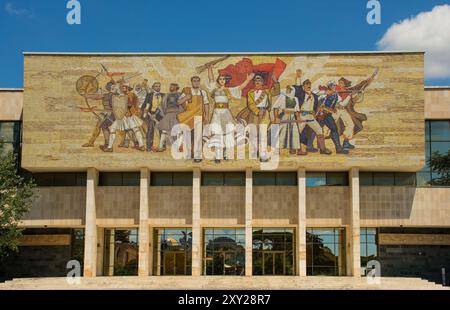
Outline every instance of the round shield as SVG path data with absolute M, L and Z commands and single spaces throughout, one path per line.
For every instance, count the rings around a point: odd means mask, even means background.
M 113 95 L 112 98 L 112 108 L 115 119 L 120 120 L 124 118 L 128 110 L 128 96 L 126 95 Z
M 99 85 L 98 81 L 94 76 L 86 75 L 79 78 L 76 83 L 76 88 L 77 92 L 81 95 L 90 94 L 98 93 Z

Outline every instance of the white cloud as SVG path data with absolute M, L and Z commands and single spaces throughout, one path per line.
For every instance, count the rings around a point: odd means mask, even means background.
M 11 2 L 7 2 L 4 7 L 5 11 L 10 15 L 15 16 L 23 16 L 32 17 L 32 14 L 30 10 L 18 8 L 14 7 L 14 6 Z
M 401 21 L 392 25 L 377 43 L 378 48 L 384 50 L 414 50 L 425 51 L 425 74 L 426 78 L 443 78 L 450 77 L 450 4 L 436 6 L 430 11 L 422 12 L 416 16 Z

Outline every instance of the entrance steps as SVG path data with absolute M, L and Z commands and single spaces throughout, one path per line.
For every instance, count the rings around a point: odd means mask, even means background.
M 136 277 L 108 277 L 80 278 L 80 284 L 68 284 L 65 278 L 22 278 L 0 283 L 0 290 L 36 290 L 76 290 L 125 289 L 172 290 L 176 289 L 201 290 L 207 289 L 216 290 L 274 290 L 278 289 L 293 290 L 450 290 L 450 288 L 418 278 L 402 278 L 382 277 L 379 284 L 369 283 L 366 278 L 340 277 L 308 277 L 286 276 L 282 277 L 276 276 L 256 276 L 250 277 L 228 276 L 206 276 L 196 277 L 188 276 Z

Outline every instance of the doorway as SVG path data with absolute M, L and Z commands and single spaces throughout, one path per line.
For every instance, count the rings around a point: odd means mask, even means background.
M 273 275 L 294 275 L 295 271 L 294 254 L 294 228 L 255 228 L 253 231 L 253 253 L 252 257 L 253 265 L 253 275 L 264 275 L 268 276 Z
M 186 256 L 184 252 L 174 252 L 168 251 L 163 253 L 163 275 L 185 275 L 186 273 Z
M 263 255 L 263 275 L 284 275 L 286 274 L 285 267 L 286 252 L 276 251 L 271 251 L 269 252 L 264 252 Z

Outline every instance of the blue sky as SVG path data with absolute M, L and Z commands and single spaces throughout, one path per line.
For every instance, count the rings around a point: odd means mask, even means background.
M 271 1 L 237 0 L 222 1 L 200 0 L 196 1 L 176 0 L 169 1 L 135 0 L 80 0 L 82 12 L 82 24 L 71 26 L 66 23 L 66 0 L 0 0 L 0 88 L 23 87 L 23 51 L 96 52 L 204 52 L 213 51 L 217 52 L 236 51 L 240 52 L 263 51 L 365 51 L 378 49 L 377 43 L 393 24 L 423 12 L 430 11 L 437 5 L 450 4 L 450 1 L 424 0 L 380 0 L 382 19 L 380 25 L 370 25 L 366 23 L 367 0 L 324 0 L 320 1 L 286 0 Z M 426 85 L 450 85 L 450 75 L 439 78 L 427 78 Z

